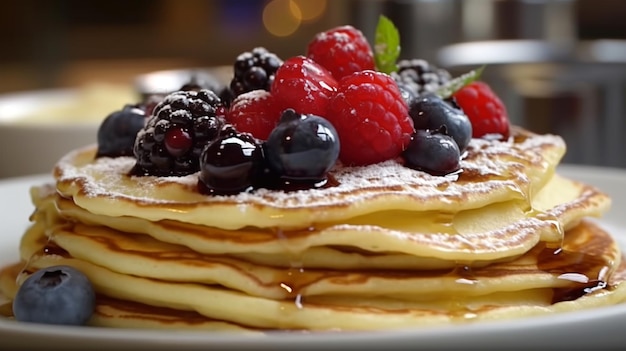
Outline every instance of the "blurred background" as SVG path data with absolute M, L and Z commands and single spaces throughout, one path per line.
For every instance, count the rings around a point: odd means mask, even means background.
M 79 89 L 105 84 L 108 89 L 97 89 L 97 99 L 117 98 L 116 103 L 132 94 L 136 77 L 147 72 L 182 68 L 232 65 L 237 54 L 262 45 L 284 58 L 303 53 L 309 40 L 318 32 L 341 24 L 353 24 L 372 40 L 378 16 L 385 13 L 400 28 L 403 58 L 424 58 L 456 75 L 484 64 L 488 65 L 483 77 L 504 100 L 513 123 L 541 132 L 559 133 L 569 144 L 565 162 L 626 168 L 623 140 L 626 132 L 626 0 L 331 0 L 49 0 L 4 1 L 0 19 L 0 121 L 13 110 L 6 106 L 7 99 L 37 90 L 68 88 Z M 99 101 L 91 101 L 88 109 L 103 118 L 105 113 L 97 110 Z M 10 141 L 0 136 L 0 147 L 6 151 Z

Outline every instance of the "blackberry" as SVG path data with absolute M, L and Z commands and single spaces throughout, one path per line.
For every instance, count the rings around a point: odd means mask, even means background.
M 231 94 L 233 99 L 239 95 L 249 91 L 261 89 L 269 91 L 273 81 L 277 69 L 282 65 L 283 61 L 275 54 L 262 47 L 255 47 L 252 51 L 241 53 L 237 58 L 234 64 L 234 75 L 230 83 Z
M 169 94 L 155 107 L 152 115 L 148 120 L 146 125 L 137 135 L 134 146 L 134 154 L 137 160 L 135 166 L 131 172 L 132 175 L 174 176 L 182 176 L 199 171 L 199 161 L 200 155 L 205 146 L 217 138 L 224 122 L 220 114 L 224 108 L 220 99 L 213 91 L 206 89 L 201 90 L 179 91 Z
M 451 75 L 447 70 L 439 68 L 422 59 L 398 60 L 398 71 L 391 74 L 391 75 L 399 86 L 403 86 L 414 93 L 417 96 L 427 92 L 433 92 L 451 79 Z

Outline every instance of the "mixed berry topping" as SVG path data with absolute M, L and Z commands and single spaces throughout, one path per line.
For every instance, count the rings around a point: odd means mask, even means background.
M 340 82 L 337 92 L 331 99 L 327 117 L 337 130 L 341 141 L 340 160 L 346 165 L 367 165 L 395 158 L 406 148 L 414 131 L 413 122 L 408 113 L 408 108 L 398 87 L 390 76 L 381 72 L 368 70 L 354 73 L 343 78 Z
M 146 119 L 146 114 L 144 110 L 138 106 L 128 104 L 118 111 L 114 111 L 106 117 L 100 125 L 97 132 L 97 139 L 98 147 L 96 157 L 108 157 L 133 156 L 133 148 L 137 133 L 144 127 Z
M 495 94 L 487 83 L 480 81 L 474 81 L 457 91 L 454 95 L 457 103 L 467 115 L 470 120 L 473 127 L 473 137 L 478 138 L 489 137 L 493 138 L 506 139 L 509 137 L 509 118 L 505 106 L 498 96 Z
M 80 271 L 70 266 L 53 266 L 36 271 L 25 280 L 18 290 L 12 304 L 14 316 L 17 321 L 39 323 L 63 325 L 85 325 L 91 317 L 95 309 L 95 291 L 89 279 Z
M 240 54 L 234 62 L 231 84 L 220 91 L 199 81 L 191 81 L 178 91 L 140 106 L 144 110 L 130 106 L 109 116 L 100 127 L 97 156 L 128 156 L 131 152 L 137 161 L 130 175 L 181 176 L 199 172 L 198 186 L 202 193 L 229 195 L 262 187 L 286 190 L 289 185 L 298 184 L 294 189 L 315 187 L 327 180 L 334 166 L 366 166 L 392 159 L 414 169 L 441 176 L 460 171 L 471 138 L 506 139 L 509 135 L 509 121 L 503 104 L 487 84 L 478 80 L 482 68 L 454 78 L 447 72 L 422 59 L 399 59 L 399 35 L 393 23 L 381 16 L 374 45 L 370 46 L 363 33 L 351 26 L 340 26 L 318 34 L 308 44 L 305 55 L 292 56 L 284 60 L 262 47 Z
M 223 124 L 223 118 L 224 108 L 220 99 L 212 90 L 196 90 L 174 92 L 166 97 L 155 108 L 145 127 L 138 132 L 134 146 L 134 154 L 137 160 L 136 164 L 131 173 L 135 175 L 174 176 L 186 175 L 199 171 L 199 160 L 201 152 L 207 144 L 216 139 Z
M 255 47 L 252 51 L 243 53 L 238 56 L 233 66 L 234 70 L 234 75 L 230 83 L 230 90 L 232 94 L 232 98 L 236 98 L 237 96 L 247 92 L 260 89 L 263 90 L 269 90 L 273 82 L 276 70 L 283 64 L 282 60 L 275 54 L 262 47 Z

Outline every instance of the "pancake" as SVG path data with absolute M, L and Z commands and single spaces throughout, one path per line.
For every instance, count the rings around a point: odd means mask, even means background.
M 513 138 L 504 141 L 472 140 L 461 163 L 462 172 L 448 176 L 434 176 L 408 168 L 393 160 L 363 167 L 345 167 L 338 165 L 331 173 L 331 186 L 297 191 L 281 191 L 262 189 L 230 196 L 205 196 L 197 190 L 198 174 L 181 177 L 128 176 L 136 161 L 133 157 L 101 158 L 94 160 L 95 146 L 76 150 L 61 159 L 54 170 L 59 193 L 90 213 L 111 217 L 123 216 L 130 213 L 135 217 L 153 221 L 168 219 L 187 223 L 233 230 L 249 227 L 263 228 L 302 229 L 326 223 L 343 223 L 348 219 L 385 211 L 401 210 L 405 211 L 451 213 L 478 208 L 495 203 L 516 200 L 524 203 L 550 179 L 565 150 L 565 144 L 560 137 L 553 135 L 538 135 L 522 129 L 515 129 Z
M 150 319 L 151 323 L 168 325 L 160 320 L 179 313 L 197 313 L 211 319 L 222 321 L 227 325 L 243 326 L 252 330 L 264 329 L 309 330 L 348 329 L 377 329 L 444 324 L 465 321 L 503 319 L 583 309 L 613 304 L 626 299 L 626 267 L 622 261 L 618 246 L 609 234 L 591 222 L 584 221 L 566 233 L 562 246 L 556 250 L 538 246 L 516 260 L 466 272 L 457 270 L 445 272 L 454 278 L 456 287 L 446 286 L 441 293 L 427 298 L 419 294 L 396 296 L 385 294 L 370 296 L 327 294 L 316 296 L 298 295 L 294 298 L 270 299 L 251 295 L 209 284 L 187 283 L 122 274 L 77 258 L 53 254 L 36 255 L 31 258 L 25 271 L 57 264 L 70 264 L 85 272 L 93 282 L 100 294 L 106 294 L 107 298 L 99 300 L 103 306 L 115 299 L 118 309 L 138 308 L 143 318 L 152 310 L 144 305 L 157 306 L 152 311 L 156 316 Z M 419 272 L 402 276 L 387 271 L 387 279 L 400 283 L 419 277 Z M 117 318 L 98 314 L 98 318 L 114 325 Z M 359 279 L 341 279 L 343 285 L 359 284 Z M 474 293 L 458 294 L 460 286 Z M 509 280 L 514 289 L 503 289 Z M 486 290 L 483 285 L 493 286 Z M 17 279 L 23 280 L 24 274 Z
M 513 269 L 493 287 L 488 278 L 481 276 L 481 272 L 491 275 L 491 269 L 501 270 L 500 265 L 494 264 L 478 269 L 463 265 L 463 269 L 472 269 L 471 280 L 481 281 L 480 289 L 457 284 L 458 277 L 454 274 L 444 274 L 440 271 L 425 271 L 407 270 L 402 272 L 387 270 L 366 270 L 362 268 L 353 270 L 336 270 L 305 268 L 263 266 L 222 255 L 203 255 L 185 247 L 162 243 L 144 235 L 129 235 L 104 228 L 77 225 L 70 229 L 60 227 L 46 232 L 43 225 L 35 225 L 25 235 L 22 244 L 22 260 L 39 260 L 38 256 L 54 253 L 59 256 L 76 258 L 124 274 L 168 281 L 195 282 L 222 286 L 252 295 L 276 299 L 282 299 L 297 295 L 305 296 L 346 294 L 351 296 L 370 295 L 399 296 L 414 295 L 423 300 L 447 294 L 451 290 L 458 297 L 468 294 L 484 294 L 492 291 L 513 290 L 519 289 L 517 282 L 522 279 L 529 285 L 539 287 L 554 287 L 566 282 L 545 272 L 532 278 L 526 268 L 518 270 L 523 279 Z M 620 263 L 620 250 L 614 245 L 607 245 L 601 255 L 608 265 Z M 544 250 L 555 251 L 538 244 L 527 255 L 532 255 Z M 459 263 L 451 262 L 452 271 L 460 267 Z M 291 288 L 285 289 L 285 284 Z
M 137 233 L 149 235 L 160 242 L 183 245 L 199 253 L 214 254 L 238 254 L 239 258 L 249 257 L 256 262 L 263 261 L 285 267 L 296 261 L 307 267 L 335 268 L 350 265 L 344 261 L 361 255 L 352 266 L 366 268 L 416 268 L 420 269 L 439 268 L 460 262 L 470 265 L 477 265 L 518 256 L 541 242 L 561 242 L 563 229 L 569 229 L 582 217 L 599 216 L 610 206 L 610 199 L 595 188 L 555 175 L 533 199 L 530 212 L 514 200 L 448 215 L 446 224 L 436 225 L 443 220 L 435 213 L 392 212 L 388 211 L 371 216 L 375 219 L 365 223 L 363 218 L 350 219 L 346 223 L 299 231 L 245 230 L 231 231 L 182 223 L 168 220 L 153 222 L 131 216 L 107 217 L 90 213 L 55 194 L 49 197 L 50 205 L 39 204 L 47 218 L 69 218 L 73 222 L 85 223 L 88 227 L 77 227 L 77 231 L 89 231 L 91 226 L 106 226 L 123 233 Z M 70 244 L 80 250 L 83 245 L 72 239 L 63 242 L 64 235 L 54 233 L 54 240 L 65 248 Z M 86 255 L 98 251 L 82 248 Z M 46 196 L 45 190 L 40 194 L 34 192 L 33 196 Z M 124 237 L 110 241 L 119 243 Z M 394 267 L 393 261 L 400 263 Z
M 31 199 L 35 207 L 30 226 L 20 241 L 20 262 L 0 272 L 0 291 L 11 299 L 24 280 L 38 269 L 59 265 L 72 265 L 87 275 L 97 293 L 97 307 L 89 325 L 112 327 L 202 329 L 259 333 L 269 331 L 364 330 L 436 325 L 513 318 L 611 305 L 626 300 L 626 268 L 617 241 L 587 217 L 600 217 L 610 208 L 611 199 L 597 188 L 562 177 L 555 170 L 566 148 L 559 136 L 533 134 L 517 127 L 507 141 L 472 139 L 462 162 L 462 172 L 446 176 L 434 176 L 405 167 L 395 160 L 359 167 L 335 166 L 329 174 L 329 186 L 302 190 L 279 190 L 261 189 L 230 196 L 206 196 L 197 191 L 197 174 L 180 177 L 139 177 L 128 174 L 135 161 L 132 157 L 96 158 L 93 145 L 69 152 L 54 168 L 55 182 L 31 188 Z

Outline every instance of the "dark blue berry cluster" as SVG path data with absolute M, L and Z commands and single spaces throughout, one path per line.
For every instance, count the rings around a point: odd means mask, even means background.
M 287 109 L 283 113 L 278 124 L 273 130 L 266 141 L 257 140 L 250 134 L 236 131 L 232 126 L 226 125 L 222 130 L 219 137 L 205 148 L 200 159 L 199 190 L 206 194 L 234 194 L 256 188 L 296 189 L 300 187 L 308 188 L 323 185 L 328 172 L 335 163 L 339 154 L 339 141 L 336 130 L 326 119 L 318 116 L 298 113 L 291 109 Z
M 406 167 L 425 171 L 434 175 L 445 175 L 459 170 L 461 156 L 469 144 L 472 136 L 472 125 L 465 113 L 452 101 L 445 100 L 432 93 L 426 93 L 414 99 L 409 100 L 409 114 L 413 120 L 416 132 L 407 148 L 403 153 Z

